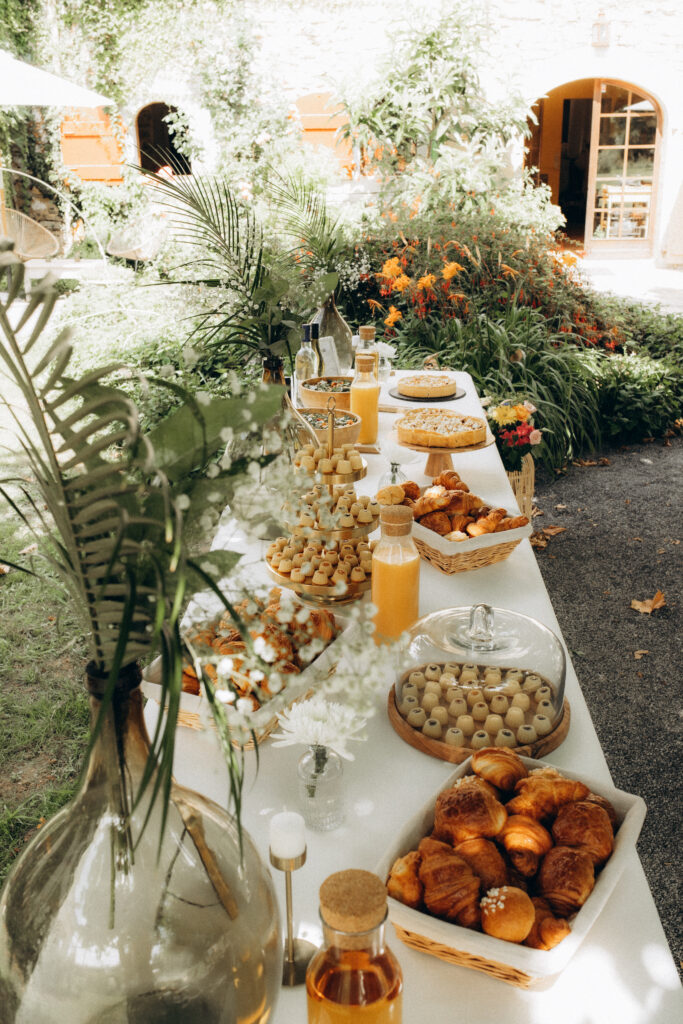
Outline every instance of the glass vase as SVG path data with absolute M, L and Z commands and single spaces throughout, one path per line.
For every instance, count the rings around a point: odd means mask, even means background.
M 292 461 L 296 451 L 308 443 L 318 447 L 318 440 L 312 428 L 298 411 L 292 402 L 285 379 L 283 362 L 280 357 L 269 355 L 264 358 L 262 382 L 282 387 L 281 415 L 278 419 L 277 431 L 280 436 L 283 450 Z M 264 455 L 269 453 L 264 450 Z
M 320 345 L 323 362 L 321 373 L 328 376 L 338 373 L 348 375 L 351 371 L 353 364 L 352 334 L 351 329 L 337 309 L 334 299 L 334 295 L 331 295 L 313 317 L 312 322 L 319 324 L 319 337 L 321 341 Z M 337 356 L 338 370 L 325 365 L 324 345 L 321 340 L 327 336 L 332 337 Z
M 299 797 L 302 813 L 307 825 L 314 830 L 323 831 L 333 830 L 341 825 L 345 816 L 342 761 L 335 751 L 323 746 L 311 746 L 301 757 L 297 766 Z
M 242 832 L 242 852 L 235 820 L 212 801 L 172 783 L 166 826 L 161 835 L 162 795 L 149 810 L 155 775 L 141 799 L 136 800 L 150 747 L 142 715 L 139 670 L 133 665 L 121 676 L 91 753 L 84 781 L 73 800 L 42 828 L 12 869 L 0 899 L 0 1021 L 5 1024 L 228 1024 L 241 1020 L 264 1024 L 271 1016 L 280 986 L 282 963 L 278 910 L 271 879 L 247 833 Z M 105 679 L 88 674 L 93 724 L 98 713 Z

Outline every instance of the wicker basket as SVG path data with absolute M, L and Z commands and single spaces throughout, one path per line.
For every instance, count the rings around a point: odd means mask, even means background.
M 532 533 L 532 528 L 530 524 L 505 532 L 488 534 L 462 541 L 448 541 L 433 531 L 416 522 L 413 526 L 412 535 L 421 557 L 445 574 L 452 574 L 481 568 L 495 564 L 507 558 L 518 544 Z
M 531 519 L 535 484 L 535 466 L 533 456 L 528 452 L 523 458 L 520 470 L 508 472 L 507 476 L 522 514 Z

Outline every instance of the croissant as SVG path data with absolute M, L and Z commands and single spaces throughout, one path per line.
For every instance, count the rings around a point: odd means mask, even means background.
M 469 491 L 469 487 L 462 481 L 458 473 L 454 470 L 446 470 L 433 480 L 433 485 L 438 486 L 443 486 L 449 490 Z
M 537 820 L 525 815 L 511 815 L 507 820 L 500 833 L 496 838 L 504 847 L 514 867 L 524 876 L 529 878 L 536 874 L 541 858 L 552 848 L 553 842 L 551 835 Z
M 481 901 L 481 917 L 482 929 L 488 934 L 508 941 L 520 943 L 528 936 L 535 919 L 535 908 L 529 896 L 523 890 L 510 886 L 491 889 Z
M 614 806 L 603 796 L 590 792 L 586 798 L 586 802 L 594 803 L 602 807 L 606 811 L 613 829 L 615 829 L 617 822 L 617 815 Z
M 445 790 L 439 794 L 436 802 L 434 828 L 435 833 L 442 837 L 448 838 L 454 845 L 469 839 L 481 837 L 493 837 L 499 833 L 507 818 L 506 810 L 489 789 L 485 783 L 478 785 L 462 779 L 460 784 Z
M 420 496 L 420 487 L 415 481 L 406 481 L 401 484 L 405 497 L 416 501 Z
M 570 933 L 569 923 L 564 919 L 555 917 L 547 901 L 541 897 L 533 897 L 532 902 L 535 909 L 535 919 L 530 932 L 524 941 L 525 945 L 535 949 L 548 950 L 552 949 Z
M 449 501 L 443 509 L 448 515 L 452 515 L 466 514 L 481 507 L 483 503 L 481 498 L 468 492 L 456 489 L 447 492 L 450 496 Z
M 445 508 L 450 502 L 450 493 L 444 488 L 440 486 L 428 488 L 421 497 L 416 500 L 413 514 L 416 519 L 431 512 Z
M 493 510 L 486 516 L 477 520 L 474 524 L 470 524 L 467 528 L 468 534 L 473 537 L 479 536 L 486 533 L 494 532 L 501 520 L 505 517 L 506 513 L 504 509 L 499 508 Z
M 589 854 L 582 850 L 563 846 L 555 846 L 547 853 L 542 861 L 537 881 L 539 894 L 544 897 L 557 914 L 567 917 L 580 909 L 592 891 L 595 882 L 593 863 Z
M 595 802 L 579 801 L 561 807 L 551 829 L 557 845 L 576 847 L 588 853 L 596 867 L 605 863 L 613 850 L 613 829 L 606 810 Z
M 476 774 L 504 792 L 511 792 L 519 780 L 527 776 L 527 769 L 519 756 L 512 750 L 505 748 L 486 747 L 473 752 L 471 761 L 472 769 Z
M 419 523 L 426 528 L 431 530 L 443 536 L 451 531 L 451 523 L 447 514 L 443 511 L 433 511 L 419 518 Z
M 418 850 L 421 860 L 419 871 L 419 878 L 424 888 L 423 900 L 425 905 L 431 913 L 455 922 L 465 927 L 471 927 L 479 922 L 480 915 L 479 904 L 480 880 L 475 876 L 466 860 L 455 853 L 449 845 L 426 837 L 420 842 Z
M 468 524 L 472 523 L 474 521 L 471 516 L 463 514 L 459 514 L 451 517 L 451 531 L 464 532 Z
M 496 528 L 495 532 L 500 532 L 519 528 L 528 524 L 529 520 L 526 516 L 521 515 L 516 517 L 507 517 L 502 519 Z
M 423 886 L 418 873 L 422 856 L 415 850 L 396 860 L 391 868 L 387 882 L 388 895 L 404 904 L 416 909 L 422 902 L 423 894 Z
M 504 885 L 508 882 L 508 869 L 500 852 L 492 841 L 484 838 L 476 838 L 467 840 L 454 846 L 455 852 L 466 860 L 474 873 L 481 881 L 483 890 Z
M 561 777 L 551 778 L 535 775 L 519 781 L 515 788 L 516 795 L 507 804 L 508 813 L 528 815 L 539 820 L 553 818 L 564 804 L 583 799 L 588 795 L 589 790 L 583 783 Z

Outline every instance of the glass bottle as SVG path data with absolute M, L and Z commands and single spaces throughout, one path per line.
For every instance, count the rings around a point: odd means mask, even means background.
M 280 990 L 282 959 L 277 902 L 270 875 L 245 831 L 240 842 L 235 820 L 209 799 L 172 783 L 165 829 L 161 834 L 162 796 L 150 808 L 155 772 L 140 800 L 138 796 L 150 749 L 144 722 L 139 668 L 132 664 L 122 671 L 92 749 L 85 777 L 73 800 L 42 827 L 13 867 L 0 898 L 0 1020 L 5 1024 L 88 1024 L 123 1021 L 222 1024 L 248 1020 L 262 1024 L 269 1019 Z M 96 722 L 107 681 L 91 664 L 88 671 L 92 723 Z
M 321 353 L 319 342 L 320 332 L 320 327 L 319 323 L 312 321 L 310 325 L 311 333 L 311 343 L 317 359 L 316 370 L 316 376 L 319 376 L 323 374 L 323 359 Z
M 291 461 L 298 450 L 306 444 L 318 444 L 317 438 L 312 428 L 298 411 L 290 400 L 284 376 L 284 367 L 282 359 L 277 355 L 267 354 L 263 360 L 262 379 L 264 383 L 273 384 L 282 388 L 281 414 L 276 424 L 268 424 L 278 432 L 282 450 L 287 454 Z M 265 445 L 261 454 L 270 454 Z
M 378 352 L 375 348 L 375 325 L 364 325 L 359 328 L 359 336 L 358 353 L 363 353 L 372 354 L 374 361 L 374 373 L 377 380 L 378 378 L 378 372 L 379 356 Z
M 313 745 L 303 754 L 298 763 L 297 768 L 301 811 L 308 826 L 319 831 L 333 830 L 341 825 L 345 816 L 343 781 L 343 767 L 341 759 L 335 751 L 325 746 Z
M 308 1024 L 352 1024 L 357 1021 L 367 1024 L 402 1024 L 402 973 L 399 963 L 384 941 L 384 930 L 387 913 L 386 887 L 377 876 L 367 871 L 353 869 L 335 873 L 327 878 L 320 888 L 320 913 L 325 944 L 309 963 L 306 977 Z
M 374 359 L 371 353 L 356 355 L 356 373 L 350 389 L 350 407 L 352 412 L 360 416 L 361 420 L 360 434 L 358 440 L 360 444 L 373 444 L 377 442 L 378 428 L 378 409 L 380 388 L 374 374 Z
M 371 599 L 377 610 L 374 620 L 376 642 L 395 638 L 415 623 L 419 613 L 419 589 L 420 555 L 411 534 L 413 519 L 412 510 L 405 506 L 397 505 L 383 507 L 380 514 L 381 537 L 372 555 L 372 588 Z
M 295 370 L 292 383 L 292 400 L 294 405 L 299 407 L 303 405 L 300 397 L 299 388 L 300 384 L 309 379 L 319 375 L 319 364 L 315 350 L 312 345 L 311 324 L 303 324 L 303 338 L 299 349 L 295 357 Z

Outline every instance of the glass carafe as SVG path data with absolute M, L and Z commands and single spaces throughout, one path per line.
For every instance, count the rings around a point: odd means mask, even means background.
M 350 410 L 361 418 L 360 434 L 358 439 L 360 444 L 375 444 L 378 436 L 378 411 L 380 387 L 374 373 L 374 356 L 370 353 L 364 355 L 359 353 L 356 357 L 356 372 L 350 390 Z
M 414 625 L 419 615 L 419 590 L 420 556 L 411 534 L 413 518 L 411 508 L 397 505 L 383 507 L 380 514 L 381 537 L 373 553 L 372 562 L 372 602 L 377 609 L 374 621 L 376 642 L 393 639 Z

